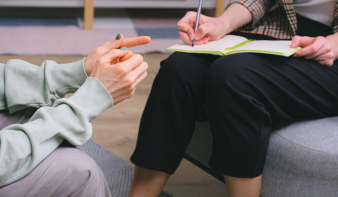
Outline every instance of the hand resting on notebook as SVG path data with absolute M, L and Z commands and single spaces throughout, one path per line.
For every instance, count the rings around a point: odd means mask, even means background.
M 337 38 L 334 38 L 338 36 L 335 34 L 325 37 L 321 36 L 317 37 L 297 36 L 293 36 L 292 43 L 291 47 L 296 47 L 300 46 L 305 47 L 296 53 L 295 52 L 294 57 L 303 57 L 306 59 L 312 59 L 319 62 L 321 64 L 325 66 L 332 66 L 334 61 L 337 59 L 337 51 L 333 51 L 335 47 L 333 47 L 336 42 Z

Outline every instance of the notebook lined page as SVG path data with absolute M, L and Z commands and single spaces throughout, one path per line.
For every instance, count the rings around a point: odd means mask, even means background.
M 196 45 L 193 47 L 190 45 L 184 43 L 175 45 L 168 48 L 168 49 L 172 49 L 190 51 L 217 51 L 223 53 L 224 49 L 233 47 L 243 42 L 247 41 L 247 39 L 243 37 L 230 35 L 227 35 L 222 38 L 218 40 L 214 41 L 209 41 L 208 43 L 201 45 Z

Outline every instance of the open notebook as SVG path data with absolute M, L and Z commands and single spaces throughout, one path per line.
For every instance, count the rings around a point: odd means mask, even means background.
M 295 48 L 290 48 L 292 42 L 288 40 L 249 40 L 246 38 L 239 36 L 231 35 L 227 35 L 222 38 L 218 40 L 209 42 L 205 44 L 201 45 L 196 45 L 193 47 L 187 44 L 179 44 L 172 46 L 167 49 L 169 51 L 176 51 L 192 53 L 202 53 L 220 55 L 228 55 L 238 53 L 243 53 L 247 52 L 254 53 L 259 53 L 277 55 L 284 56 L 288 57 L 296 52 L 301 49 L 301 47 Z

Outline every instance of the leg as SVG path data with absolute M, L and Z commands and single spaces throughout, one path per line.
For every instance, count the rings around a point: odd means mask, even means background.
M 94 160 L 80 150 L 75 148 L 58 148 L 36 167 L 32 172 L 22 179 L 5 187 L 0 188 L 0 196 L 22 197 L 51 196 L 71 196 L 75 197 L 86 196 L 110 196 L 110 192 L 104 176 Z M 5 110 L 0 112 L 0 130 L 9 125 L 14 124 L 25 124 L 35 112 L 37 110 L 33 108 L 29 108 L 12 114 Z M 67 140 L 62 145 L 68 146 Z
M 145 176 L 151 179 L 146 181 L 152 184 L 152 180 L 160 180 L 156 185 L 163 187 L 169 176 L 175 171 L 182 159 L 187 146 L 192 136 L 194 129 L 196 120 L 204 120 L 207 118 L 205 113 L 201 104 L 204 96 L 204 84 L 207 69 L 211 62 L 220 57 L 217 56 L 196 54 L 175 53 L 166 60 L 162 61 L 160 70 L 155 80 L 141 120 L 138 139 L 135 151 L 131 159 L 132 162 L 137 166 L 135 171 L 133 183 L 130 196 L 138 195 L 134 192 L 142 189 L 147 190 L 148 187 L 142 183 L 141 175 L 149 174 Z M 161 191 L 161 188 L 156 188 L 156 191 Z M 158 192 L 152 196 L 158 196 Z M 149 194 L 144 196 L 152 197 Z
M 211 130 L 214 138 L 213 150 L 210 162 L 211 167 L 216 171 L 226 176 L 227 186 L 229 190 L 229 196 L 237 196 L 244 184 L 249 183 L 255 191 L 260 191 L 260 181 L 264 165 L 266 153 L 269 141 L 269 135 L 272 129 L 302 119 L 312 119 L 338 115 L 338 66 L 337 62 L 333 67 L 327 68 L 313 61 L 308 61 L 301 58 L 287 58 L 275 56 L 252 54 L 239 54 L 217 59 L 210 67 L 206 83 L 207 106 Z M 258 196 L 257 192 L 254 196 Z
M 75 148 L 58 148 L 49 156 L 35 168 L 32 172 L 22 179 L 5 187 L 0 188 L 0 196 L 23 197 L 50 196 L 70 196 L 74 197 L 89 196 L 101 196 L 110 197 L 110 193 L 104 176 L 94 160 L 80 150 Z
M 224 176 L 225 182 L 226 182 L 227 194 L 228 197 L 257 197 L 260 195 L 260 191 L 262 179 L 262 175 L 254 178 L 239 178 L 227 176 Z
M 4 110 L 0 111 L 0 130 L 12 124 L 22 124 L 28 122 L 28 121 L 32 116 L 35 112 L 37 110 L 33 108 L 29 108 L 27 109 L 21 110 L 17 112 L 10 114 L 8 110 Z
M 164 172 L 151 170 L 137 166 L 135 166 L 133 179 L 132 186 L 130 193 L 130 197 L 152 197 L 150 196 L 158 197 L 169 178 L 171 176 L 170 175 Z

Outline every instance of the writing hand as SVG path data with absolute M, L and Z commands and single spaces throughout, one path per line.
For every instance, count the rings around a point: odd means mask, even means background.
M 182 40 L 184 42 L 190 45 L 192 44 L 192 40 L 195 38 L 196 41 L 195 44 L 198 45 L 204 44 L 211 40 L 215 40 L 219 39 L 225 35 L 227 33 L 229 33 L 229 26 L 227 22 L 220 20 L 220 18 L 209 17 L 201 14 L 198 28 L 196 32 L 194 30 L 195 25 L 196 21 L 196 17 L 197 13 L 192 11 L 188 12 L 187 12 L 185 16 L 177 23 L 177 27 L 179 30 L 179 36 Z

